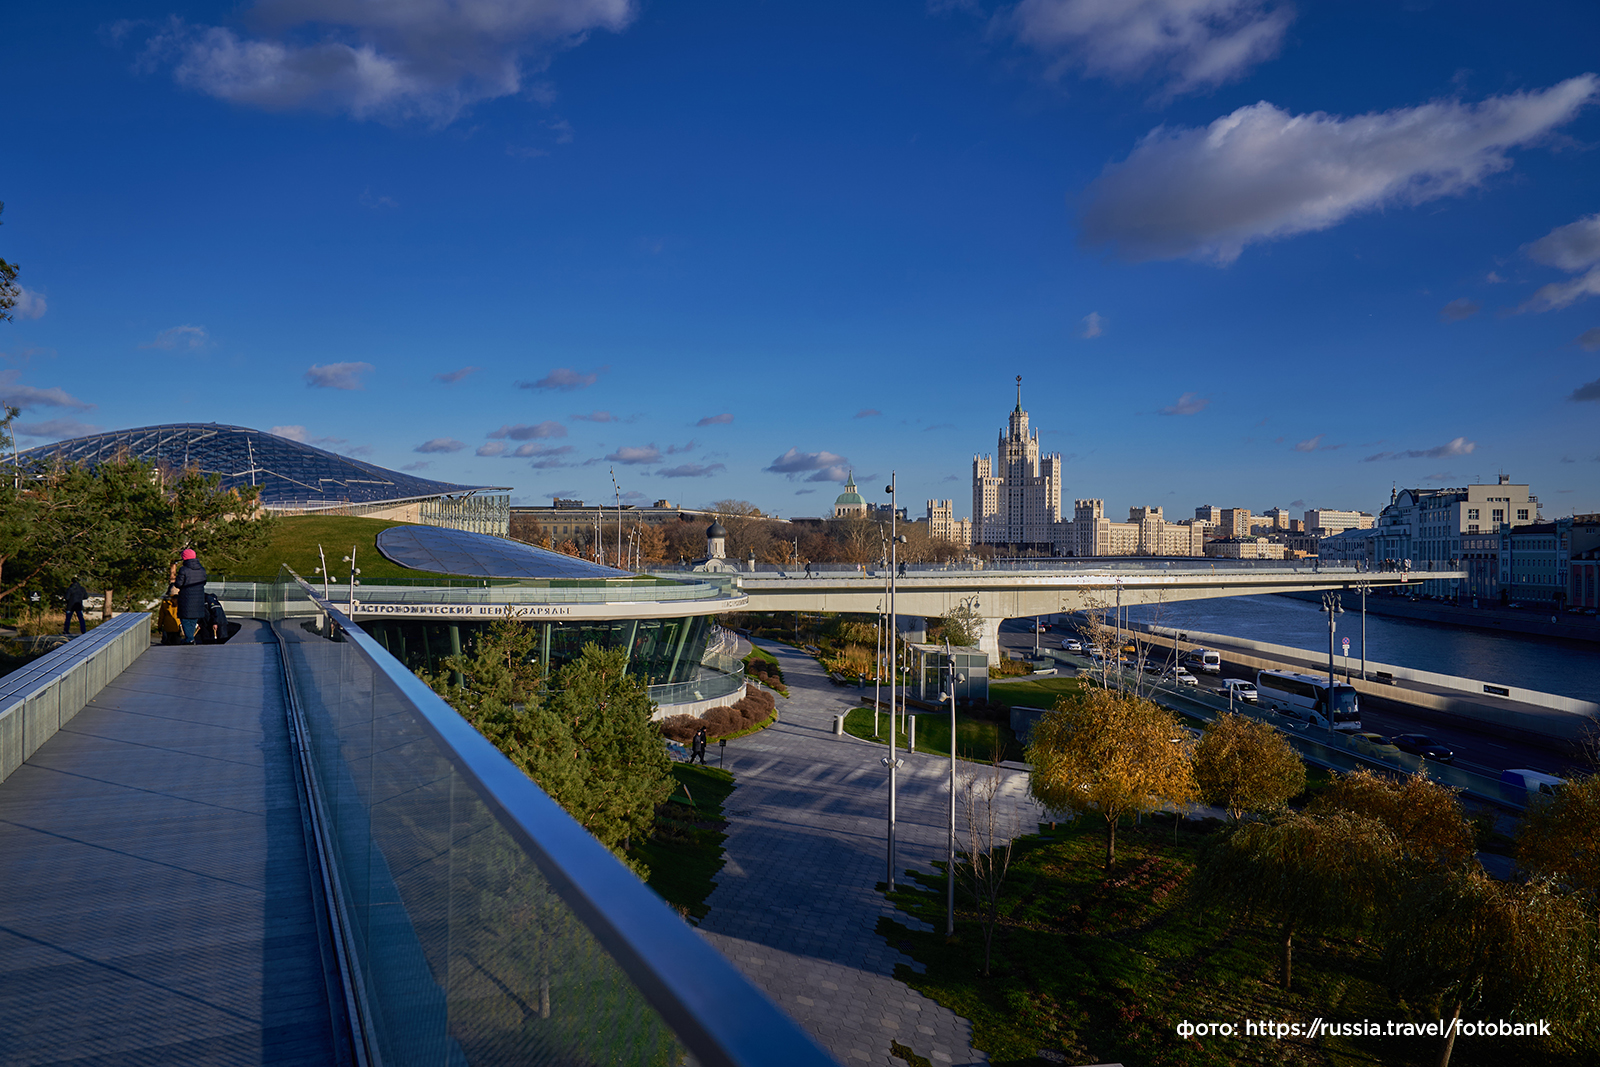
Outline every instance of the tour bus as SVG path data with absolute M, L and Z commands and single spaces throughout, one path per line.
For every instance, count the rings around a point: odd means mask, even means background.
M 1258 672 L 1257 685 L 1260 702 L 1268 706 L 1275 706 L 1299 717 L 1305 718 L 1314 726 L 1327 727 L 1328 677 L 1272 670 Z M 1337 681 L 1334 687 L 1333 729 L 1342 732 L 1361 732 L 1358 697 L 1354 687 Z

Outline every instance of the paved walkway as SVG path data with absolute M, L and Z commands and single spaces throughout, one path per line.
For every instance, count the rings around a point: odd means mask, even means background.
M 988 1057 L 971 1047 L 970 1024 L 891 977 L 896 963 L 913 963 L 875 932 L 880 916 L 895 914 L 876 886 L 886 875 L 887 771 L 878 762 L 885 748 L 831 733 L 833 716 L 860 704 L 861 690 L 835 687 L 814 660 L 788 646 L 757 642 L 778 657 L 792 697 L 779 700 L 780 723 L 726 747 L 727 767 L 739 777 L 731 798 L 725 862 L 700 930 L 842 1062 L 905 1067 L 890 1055 L 890 1041 L 899 1041 L 938 1065 L 984 1063 Z M 930 871 L 944 857 L 948 830 L 948 760 L 905 753 L 898 777 L 897 868 Z M 1026 775 L 1007 771 L 1003 791 L 1023 831 L 1034 828 L 1040 815 L 1026 795 Z
M 292 771 L 276 650 L 265 624 L 246 619 L 240 633 L 224 646 L 151 647 L 0 787 L 0 1061 L 11 1067 L 27 1065 L 310 1065 L 336 1062 L 297 793 Z

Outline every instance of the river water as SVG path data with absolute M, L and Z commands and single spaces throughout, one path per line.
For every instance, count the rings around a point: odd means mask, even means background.
M 1367 614 L 1366 626 L 1368 660 L 1600 702 L 1600 648 L 1588 643 L 1553 641 Z M 1219 598 L 1131 608 L 1130 620 L 1237 637 L 1326 653 L 1328 642 L 1327 617 L 1317 604 L 1287 597 L 1267 595 Z M 1335 641 L 1337 663 L 1344 668 L 1339 639 L 1350 638 L 1350 669 L 1359 670 L 1362 628 L 1358 597 L 1345 596 Z

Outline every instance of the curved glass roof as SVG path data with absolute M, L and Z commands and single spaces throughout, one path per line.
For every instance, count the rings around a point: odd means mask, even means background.
M 382 555 L 399 565 L 423 571 L 488 578 L 558 579 L 600 579 L 633 578 L 633 573 L 500 537 L 430 526 L 408 525 L 385 529 L 377 535 L 376 544 Z
M 177 468 L 197 467 L 203 474 L 221 474 L 221 487 L 260 486 L 262 505 L 273 508 L 317 508 L 411 500 L 510 487 L 460 485 L 415 477 L 261 431 L 232 425 L 183 423 L 120 430 L 62 441 L 20 452 L 20 463 L 46 463 L 57 459 L 94 465 L 122 454 Z

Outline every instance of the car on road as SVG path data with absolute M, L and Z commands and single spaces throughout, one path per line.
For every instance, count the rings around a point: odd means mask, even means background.
M 1221 674 L 1221 656 L 1217 651 L 1203 648 L 1196 648 L 1186 653 L 1184 657 L 1187 664 L 1209 674 Z
M 1199 686 L 1198 678 L 1188 670 L 1180 666 L 1170 675 L 1179 686 Z
M 1391 742 L 1401 751 L 1440 763 L 1453 763 L 1454 753 L 1449 747 L 1424 734 L 1401 734 L 1394 737 Z
M 1376 732 L 1364 731 L 1350 735 L 1349 745 L 1359 752 L 1372 757 L 1391 760 L 1398 756 L 1400 750 L 1389 737 Z
M 1557 796 L 1566 784 L 1566 780 L 1559 777 L 1529 769 L 1508 769 L 1503 772 L 1500 779 L 1501 783 L 1516 789 L 1525 790 L 1529 793 L 1549 797 Z
M 1243 679 L 1228 678 L 1221 682 L 1221 691 L 1225 697 L 1231 693 L 1235 699 L 1256 704 L 1258 700 L 1258 692 L 1254 683 Z
M 1146 660 L 1142 668 L 1145 673 L 1152 674 L 1162 674 L 1165 670 L 1164 665 L 1158 662 Z
M 1081 654 L 1084 650 L 1083 644 L 1080 640 L 1073 638 L 1066 638 L 1061 641 L 1061 648 L 1067 652 Z

